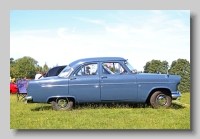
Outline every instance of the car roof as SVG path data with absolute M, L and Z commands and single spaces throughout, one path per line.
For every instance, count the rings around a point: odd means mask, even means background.
M 71 67 L 74 67 L 81 64 L 82 63 L 93 62 L 108 61 L 124 61 L 125 59 L 121 57 L 92 57 L 90 58 L 85 58 L 76 60 L 69 64 Z

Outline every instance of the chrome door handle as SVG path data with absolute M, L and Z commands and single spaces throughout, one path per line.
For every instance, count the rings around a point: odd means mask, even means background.
M 70 78 L 70 80 L 75 80 L 77 78 Z
M 107 78 L 107 76 L 101 76 L 102 80 L 104 78 Z

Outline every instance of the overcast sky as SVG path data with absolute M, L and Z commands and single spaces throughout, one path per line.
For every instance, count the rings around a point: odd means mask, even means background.
M 25 56 L 29 56 L 37 60 L 39 65 L 42 66 L 46 63 L 50 68 L 57 65 L 66 65 L 77 59 L 91 57 L 112 56 L 123 57 L 129 60 L 130 64 L 139 71 L 143 71 L 145 63 L 154 59 L 163 61 L 166 60 L 171 66 L 171 62 L 180 58 L 190 60 L 190 11 L 170 10 L 163 10 L 159 11 L 155 10 L 34 10 L 10 10 L 10 57 L 17 59 Z

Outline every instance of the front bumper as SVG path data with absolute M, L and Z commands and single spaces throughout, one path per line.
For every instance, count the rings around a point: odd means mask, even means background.
M 33 100 L 32 96 L 25 96 L 24 99 L 28 101 L 32 101 Z
M 175 100 L 180 99 L 181 95 L 182 96 L 180 92 L 172 92 L 172 99 Z

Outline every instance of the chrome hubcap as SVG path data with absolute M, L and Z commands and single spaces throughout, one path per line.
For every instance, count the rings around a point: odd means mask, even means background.
M 167 104 L 167 100 L 166 95 L 162 94 L 158 96 L 157 96 L 156 100 L 157 104 L 160 104 L 158 105 L 163 106 Z
M 66 99 L 59 99 L 57 103 L 58 103 L 58 106 L 62 107 L 62 108 L 67 106 L 68 102 Z

